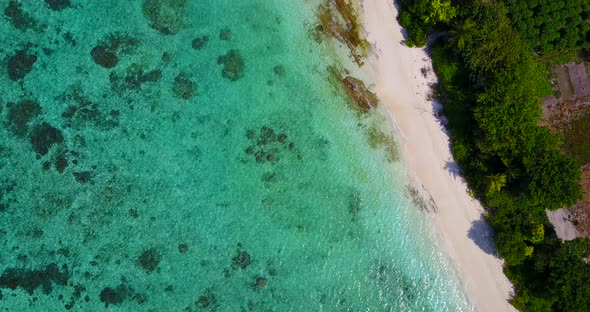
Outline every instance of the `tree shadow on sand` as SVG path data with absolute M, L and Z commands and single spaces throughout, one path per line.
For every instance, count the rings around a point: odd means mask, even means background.
M 495 257 L 500 259 L 500 257 L 495 249 L 493 238 L 493 230 L 491 227 L 483 217 L 484 216 L 480 216 L 480 219 L 473 221 L 470 228 L 468 232 L 468 237 L 482 250 L 486 253 Z

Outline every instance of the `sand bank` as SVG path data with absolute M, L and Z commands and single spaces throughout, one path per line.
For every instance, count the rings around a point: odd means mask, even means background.
M 450 151 L 448 136 L 435 116 L 432 102 L 428 101 L 429 84 L 436 79 L 431 71 L 425 78 L 421 72 L 422 68 L 431 69 L 431 61 L 423 49 L 410 49 L 403 45 L 404 36 L 400 27 L 396 20 L 397 9 L 391 0 L 359 0 L 361 8 L 360 13 L 368 39 L 376 49 L 365 65 L 375 82 L 375 89 L 383 104 L 390 110 L 396 127 L 403 160 L 414 182 L 428 191 L 436 203 L 438 210 L 433 216 L 433 222 L 437 235 L 452 261 L 470 300 L 478 311 L 512 311 L 516 310 L 507 302 L 513 288 L 502 271 L 502 260 L 493 254 L 489 227 L 482 219 L 483 207 L 469 196 L 466 184 L 462 180 L 458 173 Z

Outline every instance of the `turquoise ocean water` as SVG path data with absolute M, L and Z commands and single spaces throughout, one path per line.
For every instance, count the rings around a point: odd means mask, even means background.
M 472 310 L 451 267 L 432 234 L 427 214 L 419 210 L 406 193 L 406 170 L 389 147 L 394 134 L 385 113 L 378 110 L 360 116 L 329 78 L 326 66 L 339 63 L 352 69 L 350 61 L 313 39 L 318 1 L 256 0 L 124 0 L 86 1 L 76 0 L 0 1 L 0 61 L 0 305 L 1 311 L 467 311 Z

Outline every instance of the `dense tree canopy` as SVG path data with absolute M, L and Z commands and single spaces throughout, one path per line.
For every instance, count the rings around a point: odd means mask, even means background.
M 502 0 L 509 9 L 510 15 L 514 25 L 519 31 L 525 40 L 536 50 L 542 52 L 547 52 L 554 49 L 562 49 L 576 47 L 586 47 L 590 46 L 590 1 L 586 0 L 531 0 L 527 1 L 519 0 Z

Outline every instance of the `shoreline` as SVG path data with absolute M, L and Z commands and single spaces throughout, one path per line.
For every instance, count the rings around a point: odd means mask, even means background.
M 397 9 L 391 0 L 353 0 L 359 9 L 359 15 L 362 25 L 373 48 L 362 71 L 368 71 L 374 83 L 375 91 L 381 102 L 389 112 L 393 120 L 402 160 L 407 169 L 410 180 L 417 189 L 423 188 L 435 202 L 439 211 L 431 215 L 436 236 L 452 262 L 468 298 L 477 311 L 517 311 L 507 302 L 512 293 L 512 286 L 502 271 L 503 260 L 493 255 L 493 250 L 489 248 L 484 251 L 479 245 L 491 246 L 488 242 L 492 239 L 487 223 L 482 222 L 484 210 L 480 203 L 469 196 L 467 186 L 459 174 L 450 151 L 448 135 L 435 116 L 434 104 L 426 98 L 430 89 L 429 84 L 436 81 L 430 58 L 423 49 L 409 48 L 402 44 L 404 39 L 401 26 L 396 21 Z M 425 78 L 421 71 L 422 67 L 429 69 L 429 73 Z M 477 243 L 469 236 L 480 239 Z

